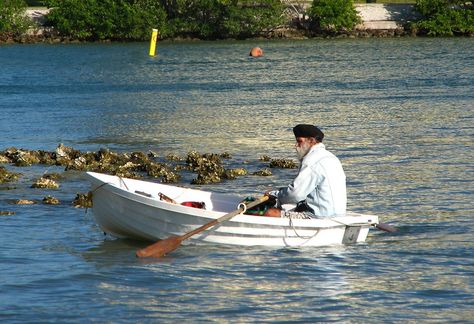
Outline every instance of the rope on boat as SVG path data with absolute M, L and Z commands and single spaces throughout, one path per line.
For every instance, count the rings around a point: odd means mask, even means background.
M 91 191 L 90 190 L 91 198 L 91 200 L 95 192 L 104 186 L 109 184 L 112 185 L 114 185 L 113 184 L 109 182 L 105 182 L 103 183 Z M 121 176 L 117 176 L 123 184 L 128 191 L 129 189 L 124 180 Z M 87 215 L 88 208 L 87 209 L 86 207 L 85 212 Z
M 103 183 L 91 191 L 90 192 L 92 196 L 93 196 L 96 191 L 104 186 L 109 184 L 112 185 L 114 184 L 109 182 L 105 182 Z M 123 184 L 128 191 L 129 189 L 124 180 L 121 176 L 117 176 Z M 87 212 L 87 207 L 86 210 Z
M 123 184 L 127 190 L 128 191 L 130 191 L 128 187 L 125 182 L 125 181 L 121 176 L 117 176 Z
M 314 237 L 319 233 L 319 230 L 316 230 L 315 234 L 310 236 L 305 236 L 299 235 L 293 223 L 293 220 L 290 214 L 289 216 L 289 224 L 290 226 L 293 230 L 297 237 L 303 239 L 307 239 L 308 241 Z

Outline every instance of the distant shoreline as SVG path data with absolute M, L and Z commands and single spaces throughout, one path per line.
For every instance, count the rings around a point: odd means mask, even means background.
M 367 4 L 354 4 L 363 22 L 354 29 L 346 32 L 328 33 L 315 33 L 308 28 L 308 21 L 300 17 L 296 17 L 289 25 L 268 31 L 260 37 L 254 39 L 300 39 L 323 38 L 367 38 L 404 37 L 417 36 L 415 33 L 405 28 L 406 24 L 419 18 L 419 14 L 416 11 L 414 4 L 384 4 L 371 3 Z M 83 43 L 81 41 L 60 35 L 52 28 L 45 26 L 46 19 L 49 9 L 45 7 L 32 7 L 27 9 L 26 13 L 38 26 L 30 29 L 26 34 L 18 36 L 6 35 L 0 38 L 0 43 L 48 43 L 52 44 L 61 43 Z M 177 38 L 165 39 L 170 41 L 191 40 L 198 40 L 200 39 Z M 109 40 L 97 41 L 100 42 L 112 42 Z

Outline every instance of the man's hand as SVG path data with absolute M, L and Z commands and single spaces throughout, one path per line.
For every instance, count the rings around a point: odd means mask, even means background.
M 278 194 L 278 190 L 269 190 L 264 193 L 264 196 L 267 196 L 271 198 L 271 199 L 275 199 L 276 201 Z

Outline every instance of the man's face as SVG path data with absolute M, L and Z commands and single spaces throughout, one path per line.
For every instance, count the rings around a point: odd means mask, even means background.
M 312 138 L 300 137 L 296 137 L 296 142 L 295 146 L 296 150 L 296 153 L 300 161 L 304 158 L 311 148 L 315 143 L 315 140 Z

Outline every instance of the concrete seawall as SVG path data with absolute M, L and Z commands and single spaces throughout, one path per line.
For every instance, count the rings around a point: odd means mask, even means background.
M 415 5 L 411 4 L 372 4 L 356 4 L 355 7 L 359 14 L 363 22 L 356 29 L 369 30 L 387 30 L 404 28 L 403 27 L 406 23 L 417 20 L 421 17 L 415 9 Z

